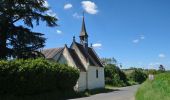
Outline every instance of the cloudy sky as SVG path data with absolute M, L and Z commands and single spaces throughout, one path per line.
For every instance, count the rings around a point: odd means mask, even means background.
M 44 33 L 47 40 L 46 47 L 44 48 L 49 48 L 60 47 L 66 44 L 70 45 L 73 36 L 75 35 L 78 42 L 79 40 L 78 36 L 79 36 L 82 20 L 82 12 L 85 11 L 85 19 L 86 23 L 87 31 L 89 35 L 89 43 L 92 43 L 95 49 L 100 57 L 114 57 L 121 63 L 122 63 L 124 68 L 131 67 L 153 68 L 157 68 L 159 64 L 163 64 L 167 69 L 170 69 L 170 8 L 170 0 L 92 0 L 88 1 L 78 0 L 46 0 L 48 1 L 44 4 L 52 9 L 46 13 L 58 17 L 58 27 L 50 28 L 46 27 L 45 23 L 41 23 L 41 25 L 34 28 L 34 30 Z

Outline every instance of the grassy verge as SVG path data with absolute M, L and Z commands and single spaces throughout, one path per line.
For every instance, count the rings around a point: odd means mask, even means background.
M 154 80 L 152 81 L 148 80 L 144 83 L 143 83 L 139 89 L 136 94 L 136 100 L 170 100 L 170 73 L 165 73 L 157 75 L 156 75 Z

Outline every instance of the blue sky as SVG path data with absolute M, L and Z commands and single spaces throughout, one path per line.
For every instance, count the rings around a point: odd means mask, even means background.
M 170 69 L 170 44 L 169 46 L 170 40 L 170 0 L 92 0 L 88 1 L 78 0 L 47 0 L 46 6 L 50 6 L 52 10 L 47 13 L 54 15 L 59 18 L 58 25 L 60 26 L 51 28 L 47 27 L 45 23 L 41 23 L 41 25 L 34 27 L 34 31 L 45 33 L 45 36 L 47 39 L 45 48 L 51 48 L 60 47 L 66 44 L 71 45 L 73 35 L 77 36 L 76 37 L 77 41 L 79 41 L 78 37 L 80 32 L 82 21 L 82 13 L 84 9 L 86 11 L 85 16 L 86 25 L 87 31 L 89 35 L 89 43 L 93 43 L 94 48 L 100 57 L 115 57 L 119 62 L 123 64 L 123 68 L 132 67 L 153 68 L 157 68 L 159 64 L 163 64 L 166 68 L 166 69 Z

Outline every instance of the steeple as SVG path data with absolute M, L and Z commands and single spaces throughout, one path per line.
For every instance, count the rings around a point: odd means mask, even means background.
M 86 29 L 84 17 L 84 13 L 83 15 L 82 27 L 81 30 L 80 37 L 83 36 L 88 37 L 88 35 Z
M 80 42 L 86 49 L 88 46 L 88 35 L 86 29 L 84 17 L 84 13 L 83 12 L 83 17 L 82 26 L 80 34 L 79 38 L 80 36 Z

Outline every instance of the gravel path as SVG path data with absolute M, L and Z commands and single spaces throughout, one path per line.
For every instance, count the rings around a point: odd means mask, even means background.
M 117 91 L 107 93 L 103 93 L 95 95 L 89 97 L 74 99 L 70 99 L 73 100 L 135 100 L 134 96 L 139 86 L 140 85 L 136 85 L 127 87 L 119 88 L 115 88 L 119 90 Z

